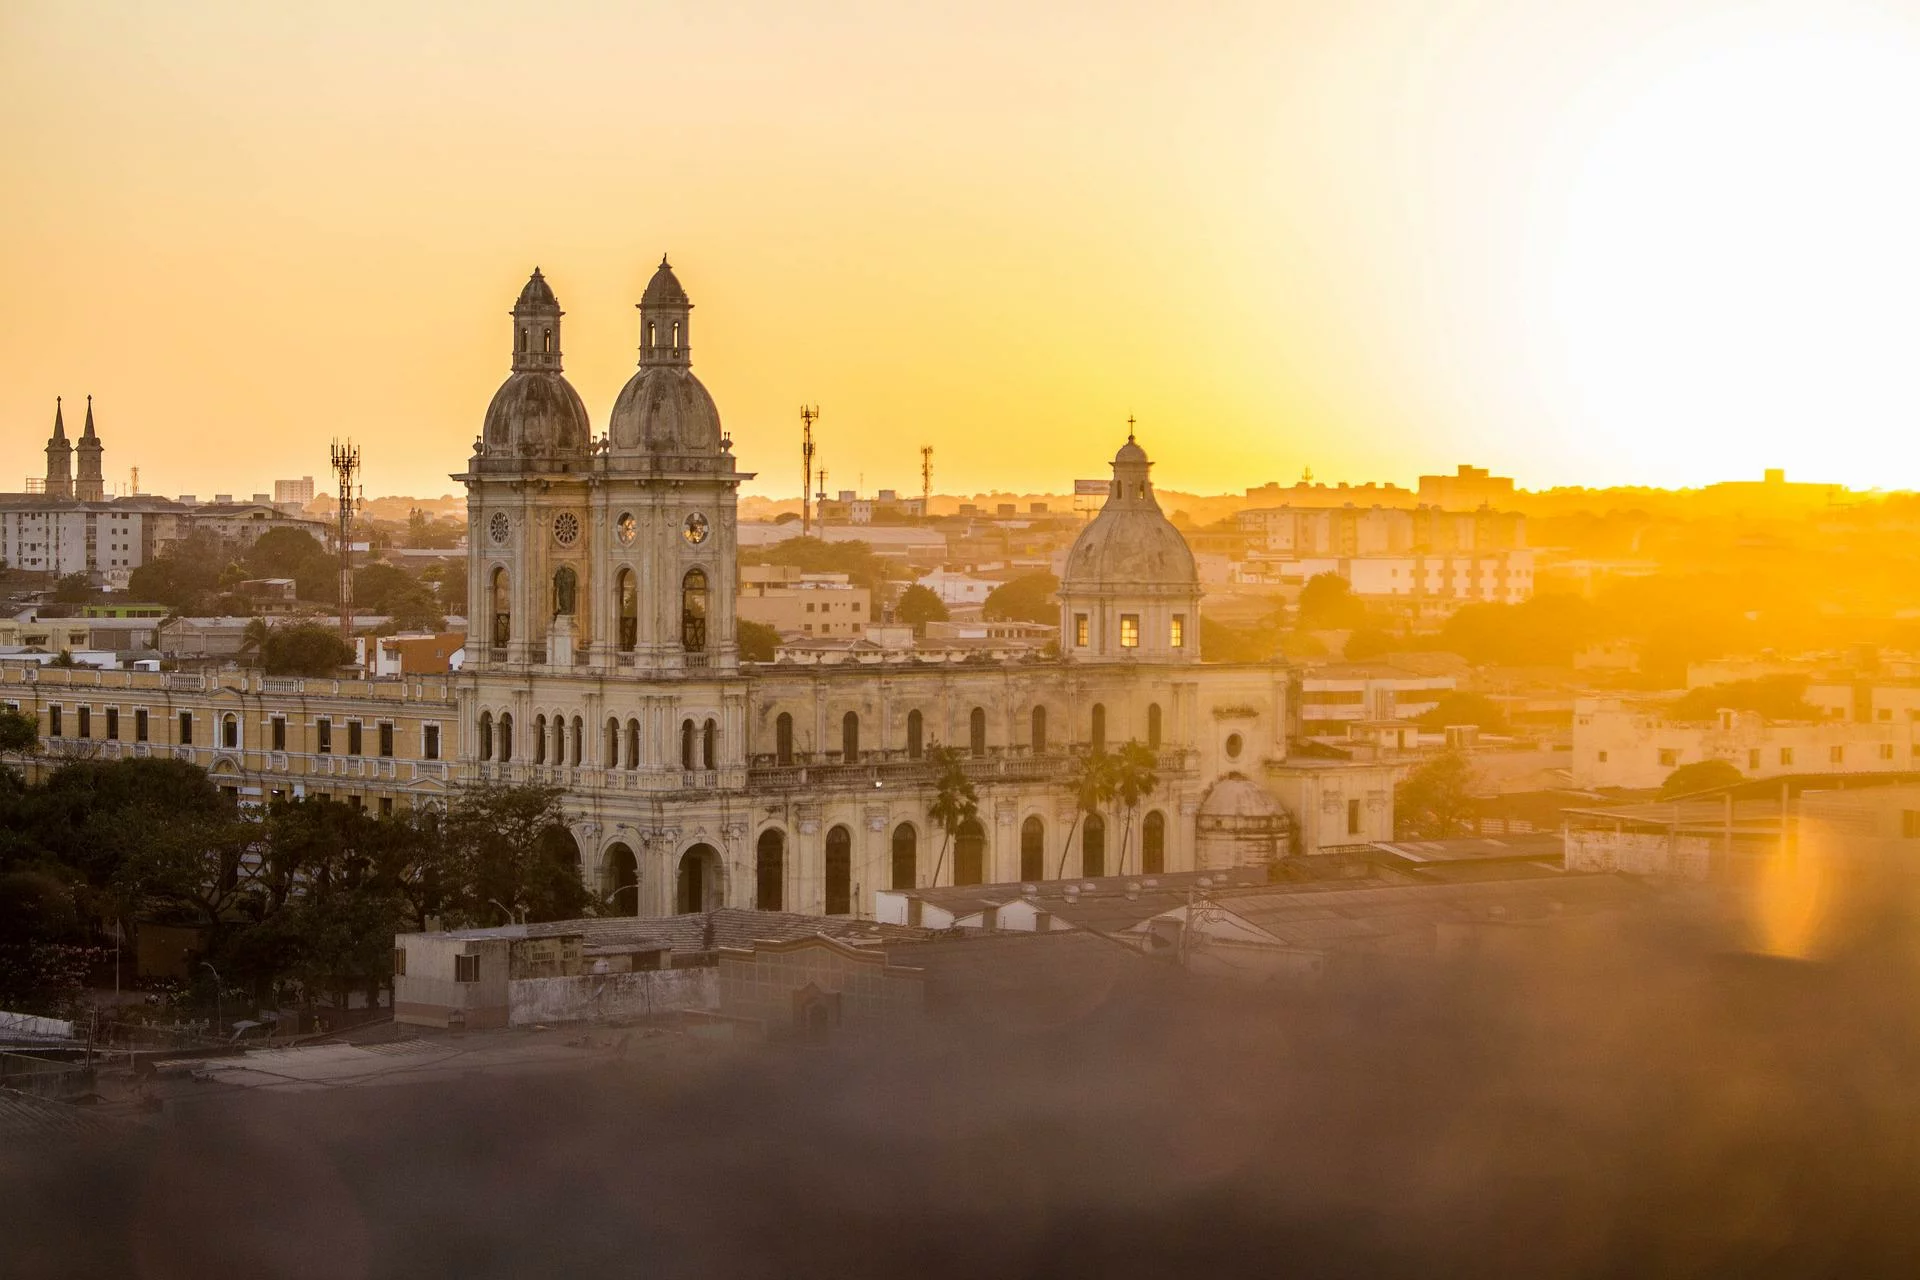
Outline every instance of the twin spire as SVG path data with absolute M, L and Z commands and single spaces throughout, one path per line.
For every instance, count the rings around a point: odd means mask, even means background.
M 686 365 L 690 363 L 690 313 L 693 306 L 664 253 L 637 306 L 641 313 L 640 365 Z M 513 371 L 562 372 L 560 320 L 564 313 L 541 269 L 536 267 L 511 310 L 514 322 Z
M 68 440 L 64 425 L 63 398 L 56 396 L 56 415 L 52 435 L 46 447 L 47 461 L 45 492 L 49 498 L 86 501 L 102 501 L 105 497 L 102 463 L 103 445 L 96 432 L 91 395 L 89 395 L 83 432 L 78 443 L 79 471 L 77 480 L 73 473 L 72 462 L 76 446 Z

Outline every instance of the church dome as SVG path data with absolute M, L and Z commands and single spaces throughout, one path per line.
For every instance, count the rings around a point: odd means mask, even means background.
M 643 292 L 641 304 L 642 308 L 667 307 L 691 307 L 689 298 L 664 255 L 660 264 Z
M 558 308 L 557 297 L 537 266 L 516 301 L 516 310 L 535 308 Z
M 541 371 L 522 371 L 511 374 L 492 398 L 484 419 L 483 439 L 490 450 L 541 453 L 586 451 L 591 437 L 590 419 L 583 401 L 562 374 Z
M 1199 807 L 1198 816 L 1210 823 L 1233 826 L 1251 823 L 1267 823 L 1277 820 L 1283 827 L 1291 822 L 1283 804 L 1265 788 L 1241 774 L 1229 772 L 1212 785 Z
M 720 450 L 721 426 L 716 404 L 700 380 L 685 365 L 649 364 L 639 369 L 621 391 L 613 407 L 610 419 L 611 444 L 616 451 L 644 450 L 673 455 L 708 454 Z
M 1161 511 L 1147 477 L 1150 463 L 1145 452 L 1130 435 L 1113 461 L 1114 477 L 1106 504 L 1075 541 L 1066 558 L 1062 582 L 1063 595 L 1120 590 L 1130 593 L 1154 594 L 1166 588 L 1191 595 L 1198 589 L 1197 567 L 1187 542 Z

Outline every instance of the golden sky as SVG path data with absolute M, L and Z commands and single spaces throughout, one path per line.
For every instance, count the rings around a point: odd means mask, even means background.
M 567 369 L 599 425 L 633 363 L 638 292 L 664 249 L 696 302 L 694 359 L 763 494 L 798 491 L 797 406 L 817 401 L 829 485 L 917 489 L 918 446 L 935 445 L 939 490 L 1056 490 L 1100 473 L 1134 413 L 1163 487 L 1217 491 L 1297 477 L 1401 480 L 1473 460 L 1527 483 L 1694 483 L 1784 466 L 1800 478 L 1920 486 L 1920 165 L 1920 5 L 1834 0 L 1272 0 L 1243 4 L 403 3 L 308 6 L 7 0 L 0 16 L 0 239 L 15 303 L 0 310 L 0 489 L 41 472 L 54 395 L 96 396 L 111 484 L 138 464 L 146 492 L 255 493 L 280 476 L 324 475 L 331 437 L 363 442 L 367 493 L 448 493 L 508 361 L 508 308 L 532 265 L 543 266 L 565 306 Z

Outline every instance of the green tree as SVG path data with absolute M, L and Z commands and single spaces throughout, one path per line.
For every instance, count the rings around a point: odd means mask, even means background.
M 354 651 L 335 629 L 318 623 L 305 622 L 272 628 L 261 643 L 261 655 L 266 672 L 273 675 L 332 676 L 340 667 L 353 664 Z
M 395 602 L 404 600 L 419 590 L 419 585 L 413 577 L 398 567 L 382 562 L 374 562 L 361 566 L 353 574 L 353 602 L 356 612 L 392 614 Z
M 1434 707 L 1415 718 L 1415 724 L 1429 732 L 1439 732 L 1453 725 L 1472 725 L 1490 733 L 1505 733 L 1508 727 L 1505 716 L 1499 705 L 1486 695 L 1475 692 L 1454 690 L 1443 693 Z
M 385 603 L 392 625 L 398 630 L 439 632 L 446 628 L 446 619 L 432 590 L 422 583 L 416 581 L 403 591 L 389 595 Z
M 930 883 L 937 885 L 947 851 L 960 828 L 978 816 L 978 803 L 975 788 L 965 772 L 963 754 L 952 746 L 934 746 L 926 755 L 936 771 L 935 794 L 928 810 L 929 819 L 943 831 L 943 840 Z
M 52 595 L 53 602 L 65 604 L 83 604 L 91 601 L 96 594 L 86 572 L 82 571 L 65 575 L 57 580 Z
M 176 613 L 190 615 L 200 613 L 202 605 L 210 601 L 218 586 L 220 574 L 226 560 L 217 541 L 205 533 L 194 533 L 174 544 L 161 554 L 133 569 L 129 577 L 129 594 L 137 599 L 166 605 Z
M 1333 573 L 1320 573 L 1310 578 L 1302 589 L 1297 608 L 1300 628 L 1307 630 L 1336 630 L 1357 628 L 1365 622 L 1365 606 L 1352 593 L 1350 582 L 1343 576 Z
M 1444 839 L 1464 833 L 1472 810 L 1472 791 L 1476 778 L 1467 755 L 1456 749 L 1447 749 L 1415 769 L 1397 786 L 1395 794 L 1395 831 L 1401 838 Z
M 1277 608 L 1264 618 L 1250 625 L 1236 626 L 1203 614 L 1200 621 L 1201 654 L 1210 662 L 1256 663 L 1273 661 L 1287 634 L 1285 630 L 1286 614 L 1284 608 Z
M 887 564 L 863 541 L 827 541 L 811 536 L 788 539 L 766 547 L 744 550 L 739 553 L 739 562 L 743 564 L 775 564 L 792 566 L 811 573 L 845 573 L 853 583 L 866 586 L 877 595 L 884 591 L 887 580 Z
M 1668 707 L 1668 717 L 1678 721 L 1711 721 L 1721 709 L 1757 713 L 1769 720 L 1784 721 L 1819 719 L 1819 710 L 1805 700 L 1806 677 L 1786 675 L 1762 677 L 1691 689 Z
M 946 621 L 950 615 L 947 606 L 931 589 L 919 584 L 911 584 L 903 591 L 894 609 L 895 618 L 902 623 L 912 625 L 917 632 L 923 632 L 926 624 L 931 621 Z
M 1349 636 L 1341 654 L 1346 661 L 1363 662 L 1389 654 L 1401 647 L 1392 635 L 1377 627 L 1367 626 L 1354 630 Z
M 1116 874 L 1124 875 L 1132 825 L 1139 803 L 1158 786 L 1157 768 L 1158 760 L 1154 752 L 1137 741 L 1130 740 L 1121 746 L 1112 761 L 1112 797 L 1126 815 Z
M 1085 817 L 1096 815 L 1113 797 L 1115 792 L 1114 759 L 1104 751 L 1096 749 L 1075 757 L 1068 783 L 1074 795 L 1076 806 L 1075 817 L 1066 835 L 1057 875 L 1064 878 L 1067 859 L 1071 852 L 1075 835 Z
M 265 644 L 272 631 L 272 625 L 266 618 L 252 617 L 243 631 L 239 654 L 242 658 L 250 657 L 261 658 Z
M 1715 758 L 1693 762 L 1679 766 L 1663 782 L 1659 795 L 1660 800 L 1670 800 L 1702 792 L 1718 790 L 1744 782 L 1746 778 L 1737 767 L 1727 760 Z
M 304 563 L 317 557 L 331 560 L 321 542 L 303 528 L 279 527 L 264 532 L 247 550 L 244 562 L 251 578 L 294 578 Z
M 582 915 L 592 899 L 580 874 L 577 850 L 560 806 L 563 789 L 526 786 L 477 785 L 462 790 L 438 829 L 445 844 L 445 865 L 460 888 L 455 906 L 469 921 L 498 921 L 502 910 L 533 920 L 565 919 Z
M 778 631 L 770 625 L 743 619 L 736 619 L 736 639 L 741 660 L 750 662 L 769 663 L 774 661 L 779 639 Z
M 983 601 L 983 617 L 989 620 L 1022 621 L 1045 624 L 1059 622 L 1059 611 L 1055 597 L 1060 581 L 1050 572 L 1036 572 L 1011 579 L 995 587 Z
M 0 755 L 24 755 L 36 753 L 40 743 L 37 717 L 32 714 L 0 707 Z

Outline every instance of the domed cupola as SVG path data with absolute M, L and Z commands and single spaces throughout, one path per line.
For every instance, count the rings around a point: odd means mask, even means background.
M 516 466 L 539 459 L 572 461 L 585 458 L 591 446 L 591 424 L 583 401 L 562 374 L 560 321 L 563 314 L 549 285 L 537 267 L 511 310 L 514 328 L 511 373 L 490 402 L 482 429 L 481 452 L 494 465 Z
M 642 316 L 639 368 L 618 395 L 610 417 L 609 442 L 613 467 L 669 458 L 692 460 L 719 457 L 727 446 L 714 400 L 690 369 L 690 313 L 694 306 L 664 256 L 637 304 Z
M 1150 461 L 1131 433 L 1112 463 L 1113 479 L 1105 505 L 1078 537 L 1067 555 L 1061 585 L 1061 651 L 1069 661 L 1141 660 L 1188 663 L 1199 659 L 1198 631 L 1200 590 L 1195 562 L 1186 541 L 1160 510 L 1149 477 Z

